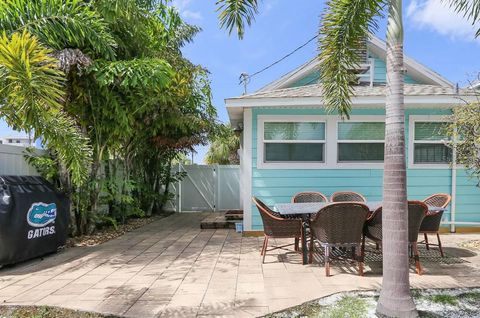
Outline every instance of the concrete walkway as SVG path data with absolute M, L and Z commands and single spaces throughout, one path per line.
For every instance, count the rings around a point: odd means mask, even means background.
M 324 268 L 317 263 L 305 266 L 301 265 L 300 255 L 291 251 L 279 250 L 267 256 L 265 265 L 261 264 L 259 252 L 262 242 L 262 238 L 245 238 L 231 230 L 199 230 L 199 223 L 206 213 L 191 214 L 177 214 L 150 224 L 142 228 L 99 246 L 87 248 L 72 248 L 58 254 L 39 260 L 0 270 L 0 299 L 4 304 L 49 305 L 135 317 L 195 317 L 212 316 L 253 317 L 276 311 L 339 291 L 379 288 L 381 281 L 381 256 L 373 250 L 370 254 L 364 277 L 357 277 L 354 266 L 344 261 L 338 261 L 333 264 L 332 277 L 325 277 Z M 426 256 L 422 260 L 426 273 L 422 276 L 414 275 L 412 266 L 411 282 L 414 288 L 480 287 L 480 257 L 474 252 L 458 247 L 457 243 L 475 238 L 480 240 L 480 235 L 442 235 L 449 257 L 440 260 L 436 251 L 423 251 Z

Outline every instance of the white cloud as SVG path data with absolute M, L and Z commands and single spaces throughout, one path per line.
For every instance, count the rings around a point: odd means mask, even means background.
M 453 39 L 469 40 L 474 41 L 475 33 L 479 26 L 479 25 L 474 26 L 461 15 L 457 13 L 440 0 L 412 0 L 407 9 L 408 22 L 417 28 L 428 28 L 442 35 L 448 36 Z
M 203 16 L 200 11 L 196 11 L 184 10 L 185 11 L 181 12 L 182 17 L 187 18 L 185 19 L 196 20 L 202 20 L 203 18 Z
M 172 5 L 178 9 L 180 11 L 182 11 L 188 7 L 191 1 L 192 0 L 174 0 L 172 3 Z
M 200 11 L 194 11 L 189 9 L 190 4 L 192 0 L 174 0 L 172 3 L 173 6 L 176 7 L 181 16 L 186 19 L 191 20 L 202 20 L 203 16 Z

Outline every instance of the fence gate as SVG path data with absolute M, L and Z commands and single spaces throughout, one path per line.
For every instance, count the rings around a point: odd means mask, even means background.
M 217 211 L 241 208 L 240 191 L 240 177 L 239 166 L 227 165 L 228 166 L 214 165 L 178 165 L 175 170 L 179 172 L 183 172 L 187 175 L 170 190 L 175 193 L 176 200 L 174 209 L 178 212 L 205 211 Z

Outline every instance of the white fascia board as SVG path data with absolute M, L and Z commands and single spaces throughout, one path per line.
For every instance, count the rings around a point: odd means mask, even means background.
M 253 107 L 285 107 L 308 106 L 319 106 L 323 105 L 323 99 L 319 97 L 293 97 L 289 98 L 269 98 L 227 99 L 226 102 L 226 106 L 229 113 L 234 114 L 235 112 L 234 108 Z M 439 95 L 437 96 L 405 96 L 404 102 L 407 108 L 410 107 L 428 107 L 436 105 L 440 107 L 450 108 L 453 105 L 459 105 L 468 102 L 476 101 L 475 96 L 461 96 Z M 385 105 L 385 96 L 368 96 L 364 97 L 356 97 L 352 98 L 352 104 L 353 108 L 375 108 Z

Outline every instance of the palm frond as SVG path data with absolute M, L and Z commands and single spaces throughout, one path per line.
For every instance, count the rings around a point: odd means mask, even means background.
M 385 0 L 330 0 L 327 4 L 319 31 L 320 35 L 319 40 L 320 78 L 323 89 L 323 97 L 325 106 L 328 112 L 336 111 L 343 117 L 348 117 L 351 110 L 351 98 L 353 91 L 351 84 L 355 78 L 352 70 L 358 68 L 360 61 L 358 51 L 362 50 L 369 35 L 378 28 L 376 18 L 382 15 L 382 10 L 385 4 Z
M 107 25 L 91 6 L 88 1 L 74 0 L 43 0 L 39 1 L 23 0 L 2 0 L 0 3 L 0 29 L 4 30 L 9 34 L 25 30 L 39 38 L 42 43 L 55 50 L 60 50 L 66 48 L 77 48 L 85 52 L 106 58 L 113 58 L 115 54 L 114 50 L 116 45 L 114 40 L 109 31 Z
M 217 8 L 217 12 L 219 12 L 219 16 L 220 24 L 221 28 L 226 28 L 230 34 L 236 29 L 238 37 L 242 39 L 244 35 L 244 31 L 246 26 L 250 26 L 255 19 L 255 15 L 258 14 L 258 0 L 219 0 L 216 2 Z
M 93 73 L 100 86 L 110 86 L 115 85 L 119 87 L 126 87 L 137 88 L 146 87 L 153 89 L 163 90 L 169 83 L 173 74 L 173 69 L 165 60 L 154 58 L 145 58 L 126 61 L 117 61 L 113 62 L 105 61 L 98 61 L 90 67 L 89 72 Z
M 41 45 L 36 37 L 24 31 L 20 33 L 14 33 L 9 38 L 4 31 L 0 39 L 0 98 L 4 101 L 0 108 L 0 118 L 5 119 L 8 125 L 18 130 L 31 131 L 35 132 L 36 137 L 42 137 L 44 142 L 57 152 L 61 161 L 72 174 L 73 181 L 79 184 L 86 179 L 91 156 L 91 150 L 87 141 L 76 127 L 73 120 L 66 116 L 62 111 L 62 101 L 64 94 L 64 74 L 57 68 L 58 61 L 51 57 L 52 51 Z
M 445 3 L 452 8 L 457 12 L 463 15 L 464 19 L 465 18 L 474 25 L 479 21 L 480 17 L 480 0 L 441 0 Z M 477 29 L 475 37 L 480 37 L 480 29 Z

